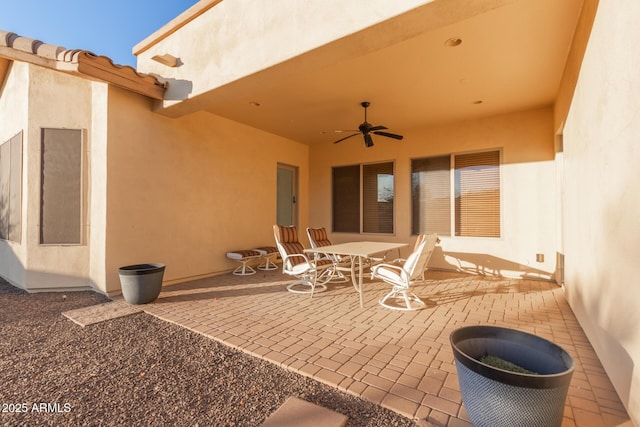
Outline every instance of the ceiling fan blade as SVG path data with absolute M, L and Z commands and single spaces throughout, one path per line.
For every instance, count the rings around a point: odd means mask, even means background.
M 389 129 L 387 127 L 383 126 L 374 126 L 376 127 L 371 127 L 369 131 L 377 131 L 385 129 Z
M 365 147 L 369 148 L 373 146 L 374 145 L 373 142 L 371 135 L 369 133 L 365 133 L 367 134 L 364 134 Z
M 391 133 L 379 131 L 377 131 L 373 132 L 377 135 L 379 135 L 387 137 L 396 139 L 401 140 L 404 138 L 402 137 L 404 136 Z
M 334 141 L 334 145 L 336 143 L 338 143 L 342 141 L 352 137 L 360 134 L 359 132 L 357 133 L 355 133 L 345 137 L 336 141 Z

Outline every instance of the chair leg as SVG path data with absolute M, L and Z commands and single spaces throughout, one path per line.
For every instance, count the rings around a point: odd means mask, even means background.
M 313 278 L 316 284 L 316 286 L 321 285 L 323 285 L 329 282 L 332 282 L 335 274 L 335 269 L 329 268 L 322 270 L 320 274 Z
M 343 272 L 337 269 L 336 269 L 329 282 L 334 283 L 344 283 L 350 280 Z
M 425 303 L 416 295 L 407 288 L 394 287 L 392 291 L 379 300 L 379 304 L 389 309 L 407 311 L 413 311 L 425 308 Z M 397 304 L 391 304 L 391 301 L 395 301 Z
M 290 284 L 286 288 L 289 292 L 301 294 L 309 294 L 313 295 L 313 293 L 318 293 L 326 291 L 327 287 L 323 284 L 316 284 L 314 287 L 313 282 L 307 280 L 299 280 L 295 282 Z

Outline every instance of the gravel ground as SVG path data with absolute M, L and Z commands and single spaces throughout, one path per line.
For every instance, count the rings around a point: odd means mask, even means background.
M 92 292 L 48 293 L 29 294 L 0 280 L 0 426 L 139 426 L 258 426 L 290 396 L 295 396 L 344 414 L 350 418 L 349 426 L 416 426 L 414 422 L 391 411 L 245 354 L 185 329 L 145 314 L 137 314 L 82 328 L 64 317 L 61 312 L 109 301 L 105 296 Z

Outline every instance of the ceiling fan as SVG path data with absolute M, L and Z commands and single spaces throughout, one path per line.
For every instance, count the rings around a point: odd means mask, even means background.
M 401 135 L 386 132 L 382 131 L 389 128 L 382 126 L 374 126 L 367 122 L 367 109 L 370 105 L 370 102 L 365 101 L 360 103 L 364 110 L 364 122 L 358 126 L 359 131 L 350 135 L 336 141 L 333 143 L 338 143 L 359 134 L 363 134 L 365 145 L 368 148 L 374 146 L 373 141 L 371 133 L 399 140 L 403 140 L 403 136 Z M 339 132 L 346 132 L 344 131 L 336 131 Z

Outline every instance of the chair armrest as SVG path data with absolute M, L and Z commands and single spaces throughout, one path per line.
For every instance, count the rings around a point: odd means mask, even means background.
M 311 267 L 312 265 L 309 259 L 306 255 L 297 253 L 295 254 L 290 254 L 286 255 L 283 259 L 283 264 L 289 264 L 291 268 L 293 265 L 290 261 L 291 258 L 302 258 L 304 263 Z
M 396 272 L 401 278 L 405 280 L 409 278 L 409 273 L 401 267 L 402 266 L 386 263 L 378 264 L 372 267 L 371 274 L 372 278 L 379 274 L 376 272 L 381 268 L 385 268 L 392 271 Z
M 396 265 L 388 263 L 380 263 L 382 264 L 377 264 L 372 267 L 372 273 L 375 274 L 379 268 L 386 268 L 392 270 L 396 270 L 400 275 L 402 271 L 404 271 L 401 266 Z

